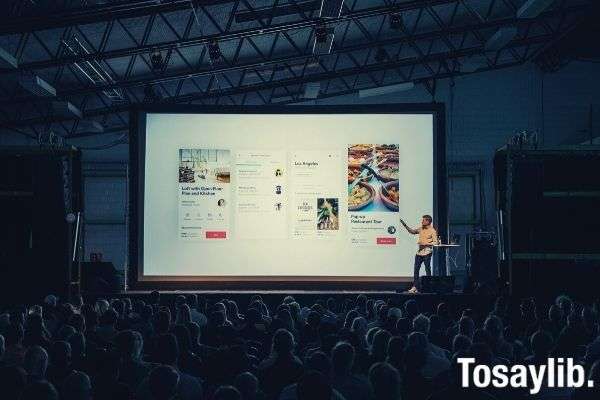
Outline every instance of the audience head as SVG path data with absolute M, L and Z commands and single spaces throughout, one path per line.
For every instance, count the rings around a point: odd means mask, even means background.
M 92 400 L 92 387 L 90 379 L 84 372 L 74 371 L 70 374 L 69 374 L 63 383 L 61 392 L 62 392 L 61 400 Z
M 171 366 L 175 366 L 179 357 L 179 347 L 175 335 L 169 333 L 161 335 L 157 338 L 155 360 L 160 363 Z
M 272 349 L 275 354 L 280 357 L 286 355 L 291 354 L 295 346 L 294 339 L 292 335 L 288 330 L 284 329 L 278 329 L 273 336 L 272 343 Z
M 149 299 L 150 304 L 153 305 L 159 305 L 160 303 L 160 296 L 161 298 L 160 292 L 156 291 L 152 291 L 150 294 Z
M 176 322 L 178 324 L 184 324 L 191 321 L 191 310 L 190 308 L 186 303 L 179 305 L 177 309 Z
M 100 325 L 104 326 L 108 326 L 115 327 L 117 323 L 119 318 L 118 314 L 114 309 L 110 308 L 109 308 L 101 315 L 100 320 Z
M 355 354 L 355 349 L 350 343 L 346 342 L 339 342 L 332 350 L 332 366 L 334 374 L 346 374 L 351 372 L 354 364 Z
M 73 359 L 79 359 L 83 358 L 86 354 L 86 339 L 85 335 L 81 332 L 77 332 L 70 337 L 68 341 L 71 347 L 72 355 Z
M 390 339 L 388 343 L 387 354 L 387 361 L 392 365 L 396 367 L 402 364 L 404 356 L 404 350 L 406 345 L 406 341 L 403 337 L 399 336 L 395 336 Z
M 242 400 L 242 396 L 240 392 L 236 387 L 227 385 L 218 387 L 213 396 L 213 400 Z
M 533 354 L 536 358 L 545 360 L 553 349 L 554 342 L 552 336 L 547 332 L 543 330 L 539 330 L 531 336 L 530 341 Z
M 392 335 L 389 331 L 385 330 L 380 330 L 373 336 L 373 342 L 372 346 L 371 353 L 377 360 L 383 361 L 387 355 L 387 351 L 388 343 Z
M 408 339 L 407 344 L 416 348 L 419 348 L 424 350 L 427 348 L 428 344 L 428 340 L 424 333 L 420 332 L 412 332 L 408 337 Z
M 197 295 L 192 293 L 193 294 L 188 294 L 186 298 L 186 302 L 192 310 L 193 309 L 197 309 L 198 305 L 198 297 Z
M 388 363 L 384 362 L 379 362 L 371 366 L 368 373 L 368 378 L 372 388 L 375 400 L 396 400 L 400 399 L 401 389 L 401 384 L 399 372 L 392 366 Z
M 564 318 L 563 311 L 558 305 L 554 304 L 549 308 L 548 315 L 548 320 L 554 323 L 561 323 Z
M 234 385 L 240 393 L 243 400 L 255 400 L 258 394 L 259 382 L 257 378 L 253 374 L 249 372 L 244 372 L 238 375 L 237 375 L 234 381 Z
M 457 334 L 454 338 L 452 344 L 452 354 L 456 354 L 460 352 L 467 352 L 471 346 L 472 344 L 471 338 L 465 335 L 461 334 Z
M 310 355 L 306 361 L 306 365 L 305 366 L 307 370 L 314 370 L 322 373 L 325 377 L 329 378 L 331 374 L 332 367 L 331 362 L 328 357 L 324 352 L 320 351 L 315 351 Z
M 98 315 L 102 315 L 109 309 L 110 305 L 107 300 L 103 299 L 100 299 L 96 301 L 96 311 L 100 314 Z
M 490 366 L 493 364 L 494 356 L 491 347 L 487 343 L 481 342 L 474 342 L 470 349 L 470 353 L 475 360 L 477 364 L 485 365 Z
M 71 361 L 72 354 L 71 347 L 69 343 L 64 341 L 56 341 L 52 346 L 50 352 L 50 363 L 54 366 L 58 367 L 63 368 L 69 365 Z
M 326 376 L 319 372 L 314 370 L 309 370 L 301 377 L 296 388 L 297 400 L 330 400 L 332 395 L 332 388 Z
M 562 314 L 565 316 L 569 316 L 571 314 L 573 307 L 573 302 L 569 296 L 565 295 L 561 295 L 556 298 L 555 304 L 562 310 Z
M 468 337 L 471 338 L 473 337 L 475 330 L 475 324 L 472 318 L 468 316 L 462 316 L 459 321 L 458 328 L 458 332 L 463 335 Z
M 409 299 L 411 300 L 407 300 L 404 304 L 404 312 L 407 318 L 411 319 L 411 320 L 419 314 L 419 308 L 418 303 L 413 299 Z
M 365 336 L 366 343 L 369 348 L 372 346 L 374 337 L 375 335 L 381 328 L 377 327 L 371 327 L 367 332 Z
M 130 330 L 124 330 L 119 332 L 115 338 L 115 342 L 116 348 L 120 356 L 123 360 L 130 361 L 132 360 L 135 361 L 140 359 L 143 347 L 143 339 L 140 333 L 136 331 Z
M 23 367 L 27 373 L 29 381 L 36 380 L 41 380 L 45 379 L 47 369 L 49 360 L 48 354 L 44 348 L 40 346 L 32 346 L 25 352 Z
M 420 314 L 414 318 L 413 321 L 413 330 L 416 332 L 420 332 L 427 336 L 429 334 L 430 328 L 430 320 L 428 317 L 423 314 Z
M 439 303 L 437 307 L 436 314 L 440 317 L 445 319 L 450 318 L 450 311 L 447 303 L 442 302 L 440 303 Z
M 12 324 L 11 322 L 5 330 L 4 334 L 5 344 L 6 347 L 21 346 L 24 336 L 24 330 L 22 325 L 17 323 L 18 324 Z
M 150 373 L 148 380 L 150 391 L 152 394 L 154 400 L 169 400 L 174 399 L 177 393 L 180 377 L 178 372 L 173 367 L 166 365 L 162 365 L 153 369 Z

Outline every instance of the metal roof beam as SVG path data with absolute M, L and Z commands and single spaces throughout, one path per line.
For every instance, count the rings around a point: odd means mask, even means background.
M 161 84 L 177 80 L 202 77 L 218 73 L 223 73 L 244 70 L 262 69 L 285 63 L 301 63 L 312 57 L 311 53 L 306 54 L 272 58 L 266 60 L 254 60 L 237 64 L 230 64 L 220 67 L 212 67 L 200 69 L 179 71 L 159 75 L 150 75 L 143 77 L 136 77 L 115 82 L 96 86 L 89 86 L 70 90 L 60 91 L 57 96 L 66 100 L 70 96 L 81 95 L 118 88 L 130 88 L 143 86 L 147 84 Z M 507 18 L 460 26 L 450 27 L 444 27 L 432 31 L 380 40 L 373 40 L 369 42 L 334 49 L 331 54 L 341 55 L 375 47 L 441 39 L 453 34 L 459 34 L 469 32 L 476 32 L 487 29 L 518 24 L 530 24 L 539 23 L 542 19 L 551 18 L 560 13 L 565 12 L 569 13 L 580 9 L 578 6 L 570 9 L 549 11 L 545 13 L 537 20 L 523 21 L 516 18 Z M 15 104 L 37 100 L 30 97 L 21 97 L 0 101 L 0 105 Z M 448 48 L 453 51 L 457 49 L 453 46 Z
M 408 67 L 425 63 L 438 62 L 457 59 L 480 53 L 484 50 L 482 46 L 475 46 L 455 51 L 435 53 L 421 57 L 377 63 L 361 67 L 354 67 L 303 76 L 262 82 L 257 84 L 238 86 L 220 90 L 208 91 L 164 99 L 161 104 L 168 104 L 187 103 L 203 99 L 231 96 L 248 93 L 300 85 L 309 82 L 315 82 L 387 70 L 396 70 L 402 67 Z M 0 127 L 5 126 L 16 127 L 72 120 L 68 117 L 53 118 L 49 122 L 47 118 L 36 118 L 18 121 L 4 121 L 0 123 Z M 88 118 L 127 111 L 136 104 L 128 104 L 84 111 L 84 118 Z M 551 39 L 552 35 L 544 34 L 538 36 L 515 40 L 505 47 L 512 48 L 544 43 Z M 428 75 L 414 79 L 432 79 L 432 76 Z M 525 60 L 513 60 L 510 62 L 518 64 Z
M 152 0 L 138 0 L 105 5 L 97 7 L 83 7 L 79 9 L 59 13 L 47 14 L 31 17 L 12 18 L 10 17 L 0 20 L 0 35 L 22 33 L 80 25 L 96 23 L 119 19 L 140 17 L 160 12 L 170 12 L 191 9 L 191 0 L 174 0 L 163 2 Z M 235 0 L 202 0 L 202 5 L 206 6 L 231 3 Z
M 215 40 L 220 42 L 262 35 L 274 34 L 291 30 L 315 27 L 321 22 L 317 19 L 307 19 L 288 23 L 278 24 L 271 24 L 248 29 L 233 31 L 228 31 L 218 34 L 152 44 L 92 53 L 88 55 L 70 56 L 63 56 L 52 59 L 20 64 L 19 69 L 41 69 L 79 62 L 119 58 L 139 54 L 147 53 L 155 49 L 164 51 L 207 44 Z M 394 12 L 414 10 L 427 6 L 432 6 L 453 3 L 458 0 L 414 0 L 401 3 L 394 6 L 385 6 L 369 8 L 343 14 L 338 18 L 328 20 L 328 23 L 337 23 L 352 20 L 385 15 Z M 119 15 L 112 19 L 120 19 Z

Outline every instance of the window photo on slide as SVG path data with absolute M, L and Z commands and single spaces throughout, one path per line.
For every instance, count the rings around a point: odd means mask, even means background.
M 179 149 L 179 183 L 198 183 L 204 181 L 208 183 L 230 183 L 230 150 L 208 149 Z

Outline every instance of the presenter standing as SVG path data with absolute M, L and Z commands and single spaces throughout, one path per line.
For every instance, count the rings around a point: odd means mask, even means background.
M 423 214 L 420 227 L 414 229 L 409 227 L 401 218 L 400 221 L 408 232 L 414 235 L 418 235 L 418 249 L 415 255 L 414 262 L 414 278 L 413 287 L 408 291 L 411 293 L 418 293 L 421 288 L 419 282 L 419 274 L 422 263 L 424 264 L 427 277 L 431 275 L 431 261 L 433 249 L 433 245 L 438 243 L 438 236 L 436 231 L 432 224 L 432 216 Z

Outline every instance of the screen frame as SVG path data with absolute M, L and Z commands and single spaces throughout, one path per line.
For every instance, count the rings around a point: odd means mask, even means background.
M 127 283 L 131 289 L 214 289 L 217 283 L 219 289 L 278 288 L 294 289 L 315 288 L 315 283 L 320 289 L 327 288 L 346 289 L 396 287 L 400 283 L 412 282 L 412 277 L 336 276 L 144 276 L 143 271 L 144 219 L 144 200 L 146 117 L 148 113 L 178 114 L 339 114 L 431 114 L 433 118 L 433 208 L 436 228 L 442 237 L 447 237 L 448 227 L 448 198 L 446 156 L 445 109 L 444 103 L 404 103 L 351 105 L 235 106 L 179 105 L 145 105 L 133 108 L 130 112 L 128 187 L 128 266 Z M 445 270 L 445 259 L 438 253 L 435 264 L 437 268 Z

